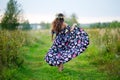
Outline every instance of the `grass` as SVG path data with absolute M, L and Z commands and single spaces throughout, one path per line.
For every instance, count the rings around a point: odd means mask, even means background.
M 50 31 L 46 30 L 32 31 L 19 31 L 21 30 L 13 31 L 1 30 L 0 33 L 0 42 L 1 40 L 0 47 L 0 80 L 120 80 L 120 33 L 120 29 L 118 28 L 108 28 L 106 29 L 86 29 L 89 35 L 90 39 L 90 44 L 85 52 L 81 54 L 80 55 L 64 65 L 64 69 L 63 72 L 59 72 L 57 67 L 52 67 L 47 64 L 44 59 L 45 56 L 52 44 L 51 40 Z
M 98 51 L 95 45 L 91 45 L 91 43 L 88 48 L 85 52 L 81 54 L 77 57 L 72 60 L 64 65 L 64 69 L 63 72 L 59 72 L 57 67 L 52 67 L 47 64 L 44 59 L 45 56 L 48 50 L 52 44 L 50 37 L 50 35 L 49 31 L 31 31 L 30 33 L 34 38 L 31 37 L 32 41 L 33 40 L 31 44 L 28 45 L 30 46 L 24 46 L 23 48 L 25 51 L 24 56 L 25 60 L 24 61 L 24 65 L 20 68 L 19 69 L 14 76 L 14 79 L 17 80 L 111 80 L 109 74 L 108 76 L 106 72 L 101 72 L 98 68 L 95 63 L 91 63 L 92 59 L 94 59 L 98 52 Z M 93 54 L 89 52 L 94 52 Z

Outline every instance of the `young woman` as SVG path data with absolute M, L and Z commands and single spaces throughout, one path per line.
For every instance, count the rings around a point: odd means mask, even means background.
M 63 70 L 63 64 L 69 61 L 73 58 L 74 58 L 84 51 L 87 47 L 89 43 L 89 41 L 88 34 L 81 28 L 77 27 L 77 25 L 75 24 L 71 27 L 64 22 L 64 15 L 61 13 L 59 13 L 55 19 L 52 24 L 52 28 L 51 30 L 52 34 L 52 38 L 53 44 L 49 50 L 45 58 L 46 61 L 49 65 L 54 66 L 58 66 L 58 70 L 61 71 Z M 55 33 L 55 37 L 54 39 L 54 35 Z

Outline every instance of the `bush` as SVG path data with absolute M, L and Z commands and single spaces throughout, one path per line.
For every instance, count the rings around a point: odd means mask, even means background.
M 110 75 L 110 77 L 114 79 L 116 76 L 116 79 L 119 79 L 120 78 L 119 73 L 120 75 L 120 36 L 119 32 L 120 34 L 120 29 L 118 28 L 113 28 L 115 29 L 109 28 L 105 28 L 107 29 L 101 29 L 94 31 L 96 33 L 93 33 L 93 31 L 89 33 L 91 34 L 89 35 L 93 35 L 91 37 L 93 41 L 91 41 L 91 44 L 94 45 L 94 49 L 93 51 L 91 50 L 92 55 L 94 55 L 94 59 L 90 62 L 93 64 L 98 66 L 96 67 L 98 67 L 100 71 L 104 71 L 105 72 L 109 75 Z M 95 49 L 95 47 L 96 47 L 98 48 Z M 97 51 L 97 53 L 94 52 Z
M 7 80 L 11 78 L 11 76 L 15 73 L 16 69 L 20 67 L 20 65 L 21 67 L 24 61 L 23 57 L 21 53 L 22 53 L 21 47 L 24 45 L 26 40 L 25 37 L 26 34 L 20 31 L 10 31 L 2 30 L 4 31 L 0 31 L 0 80 L 4 80 L 8 79 Z

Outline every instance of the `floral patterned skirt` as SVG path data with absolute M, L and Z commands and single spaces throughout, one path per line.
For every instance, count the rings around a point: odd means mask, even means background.
M 60 32 L 56 37 L 53 43 L 53 44 L 49 50 L 45 57 L 46 62 L 50 65 L 53 66 L 57 66 L 62 63 L 64 64 L 65 63 L 76 57 L 84 51 L 85 51 L 89 44 L 89 39 L 88 35 L 82 28 L 76 27 L 75 27 L 73 31 L 69 31 L 69 27 L 65 29 Z

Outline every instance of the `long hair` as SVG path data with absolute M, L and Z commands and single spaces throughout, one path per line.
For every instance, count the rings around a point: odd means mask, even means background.
M 63 24 L 64 20 L 64 15 L 61 13 L 59 13 L 56 18 L 52 23 L 52 31 L 56 32 L 57 35 L 62 29 Z

